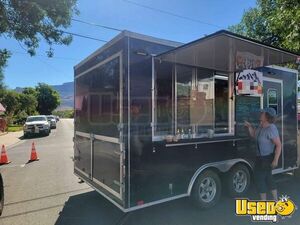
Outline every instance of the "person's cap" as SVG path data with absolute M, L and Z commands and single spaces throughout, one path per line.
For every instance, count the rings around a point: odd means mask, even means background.
M 261 109 L 260 112 L 264 112 L 269 114 L 270 116 L 275 117 L 276 116 L 276 112 L 274 108 L 268 107 L 267 108 Z

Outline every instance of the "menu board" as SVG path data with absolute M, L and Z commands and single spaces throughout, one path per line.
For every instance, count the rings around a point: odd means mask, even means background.
M 259 123 L 259 112 L 258 114 L 260 107 L 260 97 L 246 96 L 240 95 L 235 97 L 235 111 L 236 131 L 236 135 L 239 136 L 248 136 L 248 130 L 244 125 L 244 121 L 248 121 L 249 122 L 255 127 L 257 127 Z

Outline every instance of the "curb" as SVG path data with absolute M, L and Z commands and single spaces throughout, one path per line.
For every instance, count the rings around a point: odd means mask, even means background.
M 23 141 L 23 139 L 19 139 L 23 136 L 21 134 L 18 138 L 17 136 L 14 137 L 16 140 L 10 143 L 5 145 L 7 149 L 8 150 L 22 143 Z M 0 135 L 0 137 L 4 136 L 5 135 Z M 9 132 L 7 133 L 6 134 L 6 135 L 10 133 Z
M 15 147 L 20 144 L 21 144 L 23 140 L 20 140 L 16 142 L 7 146 L 6 147 L 7 151 L 8 150 L 12 148 Z

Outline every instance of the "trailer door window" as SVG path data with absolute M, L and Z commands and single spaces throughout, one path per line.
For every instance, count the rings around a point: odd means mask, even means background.
M 275 89 L 268 89 L 268 93 L 267 91 L 268 94 L 267 99 L 268 103 L 268 107 L 274 108 L 277 114 L 278 110 L 278 99 L 277 90 Z

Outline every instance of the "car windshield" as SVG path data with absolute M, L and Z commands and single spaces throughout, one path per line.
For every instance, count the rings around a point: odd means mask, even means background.
M 46 118 L 44 117 L 28 117 L 26 121 L 27 122 L 44 121 L 46 121 Z
M 56 119 L 52 116 L 46 116 L 47 118 L 47 120 Z

